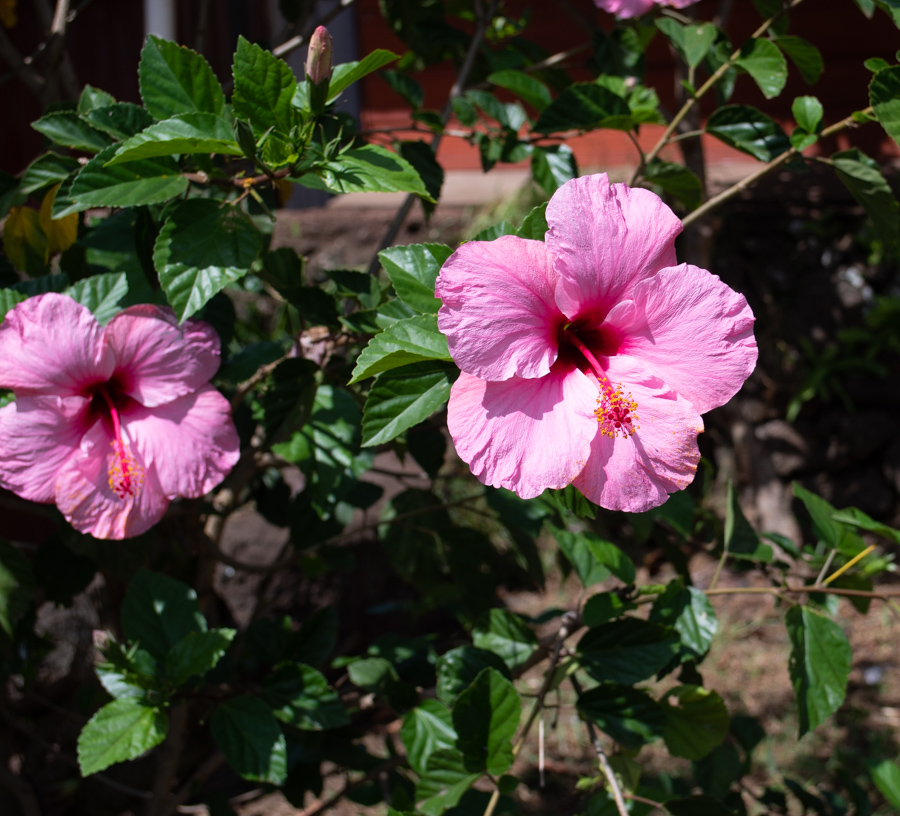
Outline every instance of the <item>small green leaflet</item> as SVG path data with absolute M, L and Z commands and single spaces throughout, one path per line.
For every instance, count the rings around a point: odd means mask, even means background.
M 750 39 L 743 47 L 735 64 L 749 73 L 755 81 L 767 99 L 775 98 L 781 93 L 787 80 L 787 64 L 784 56 L 775 44 L 766 39 Z
M 100 771 L 115 763 L 136 758 L 162 742 L 167 734 L 168 721 L 164 711 L 148 705 L 133 697 L 122 697 L 111 702 L 101 708 L 85 726 L 78 738 L 77 749 L 79 766 L 84 777 Z
M 109 146 L 112 141 L 108 135 L 94 128 L 75 113 L 63 111 L 48 114 L 33 122 L 31 126 L 56 144 L 92 153 L 96 153 Z
M 508 69 L 494 72 L 487 76 L 487 81 L 508 90 L 520 97 L 523 101 L 530 105 L 539 112 L 543 111 L 552 101 L 551 93 L 547 85 L 534 77 L 521 71 Z
M 412 192 L 429 201 L 433 201 L 419 175 L 410 163 L 399 155 L 377 145 L 370 145 L 349 149 L 316 171 L 291 180 L 304 186 L 336 193 L 369 192 Z
M 782 129 L 771 117 L 752 107 L 739 105 L 732 105 L 719 108 L 708 119 L 706 128 L 707 132 L 729 145 L 753 156 L 761 161 L 770 161 L 791 148 L 791 143 Z
M 329 102 L 334 100 L 340 93 L 352 84 L 365 76 L 398 59 L 399 55 L 384 49 L 376 49 L 362 60 L 336 65 L 333 70 L 328 89 Z
M 359 356 L 350 383 L 357 382 L 379 373 L 412 363 L 430 360 L 451 360 L 446 338 L 438 329 L 436 315 L 422 315 L 398 321 L 373 338 Z
M 235 140 L 232 128 L 226 119 L 207 113 L 190 113 L 179 115 L 149 127 L 120 145 L 115 155 L 106 165 L 112 166 L 140 159 L 191 153 L 214 153 L 238 156 L 244 154 Z
M 236 633 L 234 629 L 220 629 L 203 632 L 190 632 L 172 647 L 166 657 L 165 670 L 168 681 L 176 686 L 181 685 L 195 675 L 202 675 L 215 667 L 228 648 Z

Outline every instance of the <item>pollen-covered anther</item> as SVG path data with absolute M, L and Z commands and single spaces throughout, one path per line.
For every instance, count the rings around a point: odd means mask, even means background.
M 109 467 L 108 472 L 110 489 L 123 501 L 129 496 L 136 497 L 140 491 L 144 477 L 144 470 L 124 443 L 114 439 L 111 443 L 113 450 L 109 457 Z
M 600 426 L 601 433 L 613 439 L 619 434 L 624 438 L 631 436 L 641 427 L 636 424 L 639 419 L 637 412 L 638 405 L 630 393 L 624 393 L 621 384 L 617 384 L 614 389 L 610 384 L 604 384 L 597 400 L 598 407 L 594 410 L 594 414 Z

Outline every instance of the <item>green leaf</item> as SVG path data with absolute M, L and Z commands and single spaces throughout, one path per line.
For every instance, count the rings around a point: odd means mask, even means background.
M 787 64 L 785 58 L 777 46 L 768 39 L 749 39 L 742 48 L 740 55 L 735 63 L 749 73 L 755 81 L 767 99 L 771 99 L 778 96 L 782 91 L 787 80 Z
M 203 632 L 207 630 L 206 621 L 200 612 L 195 591 L 181 582 L 161 574 L 140 569 L 132 580 L 125 595 L 121 612 L 123 632 L 128 640 L 138 643 L 158 661 L 164 662 L 171 648 L 191 632 Z
M 6 542 L 0 541 L 0 626 L 11 639 L 14 634 L 14 627 L 18 618 L 30 607 L 35 581 L 31 563 L 19 550 Z
M 12 289 L 0 289 L 0 321 L 4 318 L 6 313 L 13 308 L 19 303 L 27 299 L 28 295 Z
M 272 707 L 275 718 L 302 730 L 323 730 L 341 727 L 349 723 L 349 718 L 337 692 L 331 688 L 323 675 L 314 668 L 298 663 L 280 666 L 263 684 L 262 697 Z
M 581 717 L 594 723 L 609 736 L 627 748 L 635 749 L 659 737 L 664 733 L 666 718 L 663 708 L 644 692 L 630 686 L 614 683 L 603 683 L 579 695 L 577 707 Z
M 197 112 L 223 115 L 225 108 L 224 92 L 209 64 L 202 56 L 187 48 L 151 35 L 143 47 L 138 71 L 141 97 L 147 110 L 157 119 L 164 120 L 179 114 Z
M 239 36 L 233 65 L 234 91 L 232 102 L 235 116 L 248 120 L 256 133 L 263 133 L 272 127 L 284 136 L 289 135 L 298 118 L 291 104 L 297 83 L 292 70 L 285 62 L 259 46 L 251 43 L 244 36 Z
M 381 76 L 397 94 L 401 96 L 414 110 L 422 107 L 424 100 L 424 91 L 420 83 L 407 74 L 394 70 L 381 72 Z
M 854 197 L 863 207 L 871 219 L 879 235 L 886 244 L 891 245 L 896 242 L 900 228 L 898 221 L 898 203 L 890 187 L 875 162 L 856 148 L 831 155 L 831 162 L 841 180 Z
M 88 162 L 74 180 L 67 197 L 77 203 L 79 209 L 107 206 L 114 207 L 128 207 L 162 202 L 180 196 L 188 187 L 188 179 L 182 176 L 176 162 L 170 158 L 147 159 L 111 167 L 105 166 L 115 155 L 117 147 L 113 144 Z
M 678 652 L 679 638 L 664 627 L 637 618 L 625 617 L 590 629 L 583 635 L 577 646 L 581 664 L 594 679 L 603 682 L 636 683 L 649 677 L 668 665 Z
M 796 98 L 792 104 L 792 113 L 798 125 L 811 134 L 817 133 L 820 128 L 824 113 L 824 108 L 817 98 L 813 96 L 802 96 Z
M 432 146 L 421 140 L 400 142 L 398 148 L 400 154 L 413 168 L 420 177 L 425 186 L 431 201 L 423 199 L 422 203 L 428 218 L 433 211 L 436 203 L 440 196 L 444 180 L 444 170 L 437 160 Z
M 312 414 L 317 385 L 316 376 L 319 367 L 310 360 L 299 358 L 287 358 L 278 363 L 265 382 L 265 389 L 259 400 L 262 413 L 262 423 L 270 444 L 282 441 L 291 434 L 304 426 Z
M 412 165 L 401 156 L 383 147 L 371 144 L 348 150 L 318 170 L 316 175 L 308 174 L 291 180 L 299 184 L 340 194 L 356 192 L 412 192 L 429 201 L 433 200 L 424 185 L 421 178 Z
M 398 370 L 382 373 L 369 393 L 363 413 L 362 446 L 374 446 L 390 441 L 411 427 L 424 420 L 444 405 L 449 398 L 453 371 L 448 365 L 439 363 L 420 363 L 408 365 Z
M 245 275 L 262 248 L 262 236 L 252 221 L 237 208 L 227 207 L 212 199 L 194 199 L 179 203 L 172 211 L 159 234 L 154 248 L 153 261 L 163 289 L 179 320 L 183 321 L 204 306 L 216 293 Z
M 728 732 L 730 721 L 725 703 L 717 693 L 695 685 L 685 685 L 672 690 L 666 698 L 675 698 L 675 705 L 666 701 L 662 703 L 666 719 L 663 738 L 671 755 L 697 760 L 707 755 L 723 741 Z
M 269 706 L 258 698 L 247 696 L 238 696 L 227 701 L 214 712 L 210 721 L 210 730 L 215 741 L 233 770 L 246 779 L 280 785 L 285 781 L 287 774 L 287 760 L 286 741 Z
M 425 773 L 416 785 L 415 798 L 418 803 L 417 810 L 425 816 L 439 816 L 457 804 L 462 796 L 482 774 L 468 772 L 465 767 L 462 754 L 458 751 L 451 749 L 437 749 L 428 758 Z
M 613 592 L 603 592 L 591 596 L 584 605 L 582 617 L 585 625 L 589 627 L 595 627 L 608 621 L 622 616 L 625 612 L 636 608 L 633 603 L 623 600 L 620 594 Z
M 190 632 L 173 646 L 166 658 L 166 676 L 171 683 L 176 686 L 182 685 L 195 675 L 202 675 L 214 668 L 225 653 L 236 634 L 236 630 L 220 628 L 202 632 Z
M 80 281 L 64 290 L 63 294 L 67 295 L 90 310 L 101 325 L 105 325 L 120 309 L 119 303 L 128 292 L 127 273 L 121 273 L 105 273 L 87 278 Z
M 425 699 L 421 705 L 409 711 L 404 718 L 400 733 L 401 738 L 406 749 L 409 763 L 413 770 L 421 777 L 425 774 L 429 758 L 435 751 L 453 748 L 456 742 L 457 735 L 452 723 L 451 709 L 436 699 Z
M 790 662 L 790 675 L 798 706 L 799 736 L 813 730 L 835 712 L 844 700 L 852 659 L 852 650 L 841 627 L 823 615 L 807 607 L 794 606 L 786 613 L 786 624 L 792 647 Z
M 79 115 L 87 115 L 92 109 L 113 105 L 116 100 L 111 94 L 88 84 L 83 88 L 77 104 L 76 110 Z
M 665 592 L 658 597 L 651 610 L 650 620 L 673 628 L 679 635 L 682 648 L 682 662 L 686 659 L 702 659 L 709 650 L 718 628 L 718 623 L 714 608 L 704 592 L 692 586 L 686 587 L 677 579 L 670 582 Z
M 546 218 L 546 214 L 547 202 L 535 207 L 523 220 L 522 226 L 518 231 L 519 237 L 535 240 L 544 240 L 547 231 L 549 227 Z
M 129 138 L 153 124 L 154 119 L 146 109 L 136 104 L 123 102 L 105 107 L 95 109 L 84 115 L 84 119 L 94 127 L 108 134 L 117 140 Z
M 889 760 L 884 760 L 879 763 L 870 765 L 870 773 L 877 788 L 891 806 L 900 810 L 900 766 Z
M 92 153 L 96 153 L 109 146 L 112 140 L 108 135 L 94 128 L 73 112 L 64 111 L 47 114 L 31 124 L 33 128 L 48 138 L 56 144 Z
M 584 587 L 588 588 L 607 579 L 611 574 L 608 568 L 599 562 L 593 553 L 588 543 L 588 537 L 594 534 L 587 532 L 573 532 L 569 530 L 550 527 L 553 535 L 560 547 L 561 551 L 574 569 L 576 574 Z
M 512 683 L 499 672 L 491 668 L 486 668 L 477 677 L 472 685 L 460 694 L 452 708 L 452 720 L 458 736 L 457 747 L 463 753 L 465 769 L 470 772 L 485 772 L 492 775 L 499 775 L 507 771 L 513 760 L 511 740 L 517 729 L 521 713 L 521 701 Z
M 865 546 L 860 537 L 848 529 L 846 525 L 836 520 L 835 516 L 837 512 L 833 506 L 820 497 L 806 490 L 797 483 L 793 483 L 793 494 L 802 501 L 813 522 L 814 531 L 820 540 L 830 547 L 838 549 L 844 554 L 851 557 L 857 554 Z
M 328 89 L 329 101 L 333 101 L 341 92 L 354 83 L 371 73 L 398 59 L 399 55 L 385 49 L 376 49 L 361 60 L 342 64 L 334 66 Z
M 539 112 L 543 111 L 552 101 L 550 90 L 545 84 L 533 76 L 517 70 L 502 70 L 488 74 L 487 81 L 512 92 Z
M 443 244 L 434 243 L 390 247 L 378 253 L 379 258 L 392 283 L 399 298 L 405 303 L 420 313 L 431 314 L 437 313 L 441 303 L 434 295 L 435 281 L 443 264 L 453 252 L 452 248 Z
M 108 163 L 108 167 L 136 160 L 176 154 L 209 153 L 238 156 L 244 154 L 235 139 L 232 127 L 225 118 L 206 113 L 190 113 L 176 116 L 151 126 L 129 139 L 121 145 L 113 158 Z
M 373 338 L 359 356 L 350 382 L 354 383 L 379 373 L 412 363 L 429 360 L 451 360 L 446 338 L 437 328 L 437 318 L 433 315 L 422 315 L 398 321 Z
M 548 195 L 552 195 L 560 186 L 578 175 L 578 169 L 573 150 L 568 145 L 563 144 L 550 146 L 536 146 L 532 154 L 531 167 L 533 179 Z
M 724 547 L 726 552 L 733 557 L 738 559 L 758 562 L 769 563 L 773 560 L 773 552 L 772 547 L 761 542 L 754 529 L 749 523 L 743 513 L 737 498 L 733 483 L 729 481 L 728 486 L 726 512 L 724 531 Z
M 687 168 L 679 164 L 656 159 L 643 169 L 643 177 L 647 182 L 660 188 L 664 192 L 679 200 L 689 209 L 694 209 L 699 206 L 702 200 L 702 185 L 698 176 Z
M 576 83 L 565 89 L 541 114 L 534 126 L 534 130 L 539 133 L 552 133 L 570 130 L 589 130 L 599 128 L 608 128 L 628 130 L 632 127 L 631 111 L 626 100 L 607 89 L 593 83 Z
M 45 187 L 59 183 L 67 179 L 69 175 L 80 168 L 78 161 L 71 157 L 63 156 L 53 152 L 49 152 L 34 160 L 28 167 L 22 177 L 19 187 L 19 192 L 29 194 L 35 192 Z
M 496 608 L 490 610 L 488 620 L 480 623 L 472 633 L 474 645 L 478 648 L 497 654 L 510 669 L 514 670 L 526 663 L 538 646 L 538 640 L 533 630 L 517 615 L 505 609 Z
M 824 68 L 824 61 L 818 49 L 808 41 L 800 37 L 787 35 L 783 35 L 773 38 L 776 44 L 796 66 L 805 82 L 811 85 L 817 83 Z
M 695 25 L 682 25 L 672 18 L 660 17 L 654 21 L 656 25 L 670 41 L 688 65 L 692 68 L 697 68 L 704 59 L 717 36 L 717 29 L 712 23 L 706 23 Z
M 791 147 L 790 141 L 782 129 L 772 118 L 758 110 L 749 106 L 731 105 L 719 108 L 707 120 L 707 132 L 729 145 L 758 159 L 765 162 L 771 161 Z
M 501 658 L 493 653 L 470 645 L 463 645 L 447 652 L 438 659 L 436 666 L 438 698 L 448 705 L 452 705 L 462 691 L 468 687 L 485 668 L 494 668 L 507 675 L 509 670 Z
M 832 512 L 832 519 L 839 523 L 851 525 L 869 531 L 874 532 L 900 545 L 900 530 L 878 522 L 857 508 L 851 507 Z
M 879 71 L 873 76 L 869 86 L 869 97 L 875 116 L 884 129 L 895 142 L 900 142 L 900 66 L 892 66 Z
M 77 747 L 79 766 L 83 776 L 88 776 L 104 769 L 115 763 L 136 758 L 162 742 L 167 734 L 168 720 L 164 712 L 158 708 L 147 705 L 136 698 L 124 697 L 113 701 L 104 706 L 88 721 L 78 738 Z

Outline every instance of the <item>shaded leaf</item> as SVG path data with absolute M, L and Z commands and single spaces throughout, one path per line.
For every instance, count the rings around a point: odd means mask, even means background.
M 164 712 L 133 697 L 122 697 L 103 706 L 86 724 L 78 738 L 77 749 L 79 765 L 82 775 L 87 776 L 102 770 L 115 763 L 136 758 L 162 742 L 167 734 L 168 721 Z
M 544 110 L 551 102 L 551 96 L 549 88 L 542 82 L 531 75 L 521 71 L 508 69 L 494 72 L 488 75 L 487 81 L 493 84 L 510 91 L 516 95 L 539 112 Z
M 490 610 L 487 621 L 481 621 L 472 632 L 475 647 L 497 654 L 510 669 L 514 670 L 525 663 L 538 647 L 538 640 L 533 630 L 518 616 L 508 610 L 495 608 Z
M 263 684 L 262 698 L 272 707 L 275 717 L 282 721 L 302 730 L 320 730 L 337 728 L 345 725 L 350 721 L 336 691 L 330 687 L 324 676 L 310 666 L 297 663 L 280 666 Z
M 732 105 L 719 108 L 708 118 L 706 131 L 729 145 L 762 161 L 771 161 L 791 147 L 790 141 L 782 129 L 771 117 L 752 107 L 739 105 Z
M 285 739 L 269 706 L 257 697 L 239 696 L 230 699 L 215 710 L 210 721 L 210 732 L 232 769 L 246 779 L 281 785 L 287 776 L 287 756 Z
M 675 689 L 666 696 L 675 700 L 674 705 L 665 700 L 662 704 L 666 719 L 663 737 L 669 751 L 672 755 L 694 760 L 704 757 L 723 741 L 729 730 L 729 717 L 724 701 L 717 693 L 698 686 L 686 685 Z
M 438 698 L 448 705 L 452 705 L 460 693 L 468 687 L 485 668 L 493 668 L 508 676 L 509 669 L 500 657 L 491 652 L 467 644 L 453 649 L 439 657 L 436 665 Z
M 588 673 L 598 681 L 612 681 L 620 683 L 636 683 L 651 676 L 669 664 L 673 657 L 678 653 L 679 643 L 678 637 L 664 627 L 636 618 L 627 617 L 594 627 L 583 635 L 577 646 L 580 663 Z
M 482 774 L 466 771 L 461 752 L 451 749 L 440 749 L 433 752 L 428 759 L 425 773 L 416 785 L 415 796 L 418 803 L 417 810 L 425 816 L 439 816 L 457 804 L 462 796 Z
M 409 763 L 415 772 L 421 776 L 425 774 L 429 758 L 436 751 L 443 749 L 452 749 L 456 743 L 457 735 L 452 722 L 451 710 L 439 700 L 425 699 L 421 705 L 409 711 L 404 718 L 400 733 L 401 738 L 406 749 Z
M 457 747 L 463 754 L 463 765 L 468 772 L 486 772 L 492 775 L 502 774 L 509 768 L 513 760 L 511 740 L 517 729 L 521 713 L 521 704 L 519 696 L 511 682 L 495 669 L 486 667 L 476 678 L 474 682 L 457 697 L 452 709 L 452 720 L 458 736 Z
M 175 644 L 166 657 L 166 675 L 170 682 L 177 686 L 187 682 L 193 675 L 202 675 L 214 668 L 225 653 L 236 634 L 236 630 L 219 628 L 203 632 L 191 632 Z
M 636 748 L 659 737 L 664 733 L 666 717 L 663 708 L 644 692 L 631 686 L 615 683 L 603 683 L 579 695 L 577 706 L 580 716 L 594 723 L 613 739 L 628 748 Z
M 630 129 L 632 125 L 630 108 L 625 100 L 608 89 L 592 83 L 576 83 L 565 89 L 541 114 L 534 126 L 534 130 L 539 133 L 551 133 L 569 130 L 588 130 L 598 128 Z

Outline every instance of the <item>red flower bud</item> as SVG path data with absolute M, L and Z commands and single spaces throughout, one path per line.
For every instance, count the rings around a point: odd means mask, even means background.
M 310 39 L 306 64 L 306 75 L 313 83 L 317 85 L 330 78 L 332 70 L 332 38 L 324 26 L 318 26 Z

